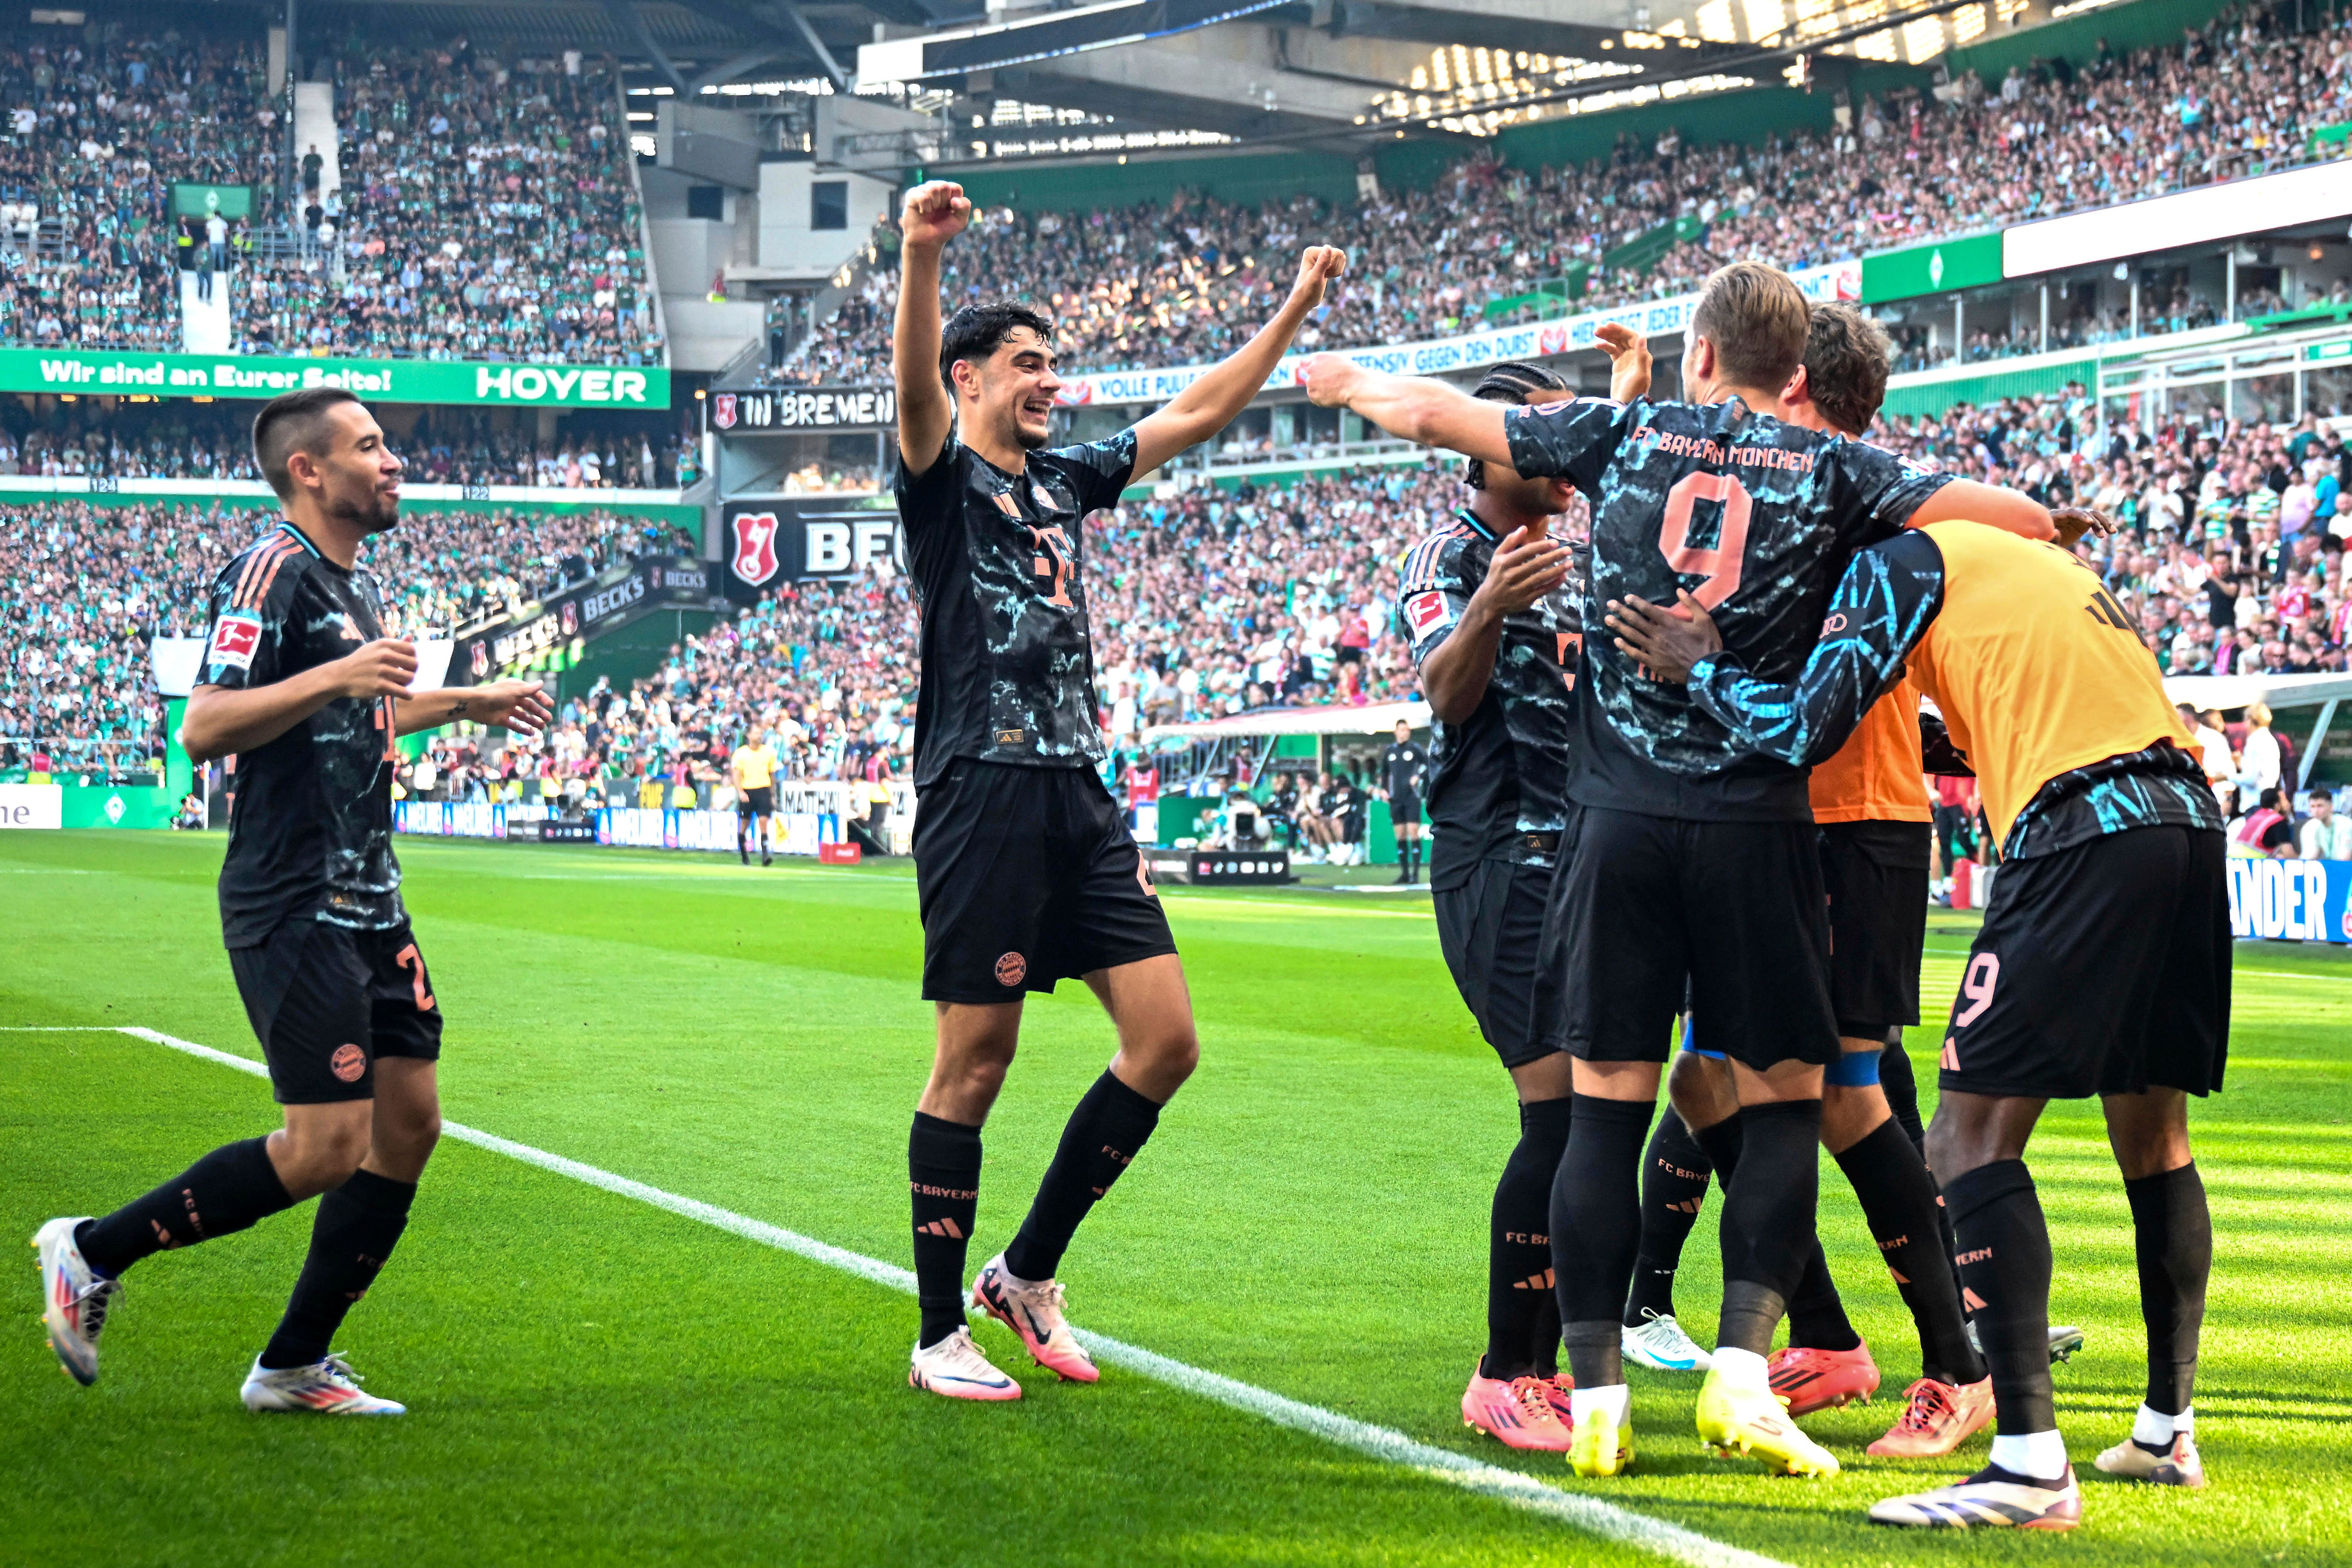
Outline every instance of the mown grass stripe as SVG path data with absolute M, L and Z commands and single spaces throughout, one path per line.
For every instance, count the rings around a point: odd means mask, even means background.
M 1285 1396 L 1101 1334 L 1079 1330 L 1076 1335 L 1097 1359 L 1263 1420 L 1567 1524 L 1574 1529 L 1696 1568 L 1790 1568 L 1778 1560 L 1713 1540 L 1696 1531 L 1413 1439 L 1404 1434 Z M 460 1123 L 444 1121 L 444 1135 L 908 1294 L 917 1289 L 913 1272 L 762 1221 Z M 10 1032 L 120 1033 L 257 1077 L 268 1077 L 264 1063 L 142 1026 L 54 1026 Z

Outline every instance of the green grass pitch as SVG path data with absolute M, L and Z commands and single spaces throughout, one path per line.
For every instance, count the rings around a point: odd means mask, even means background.
M 342 1423 L 247 1415 L 235 1393 L 299 1264 L 309 1210 L 135 1270 L 107 1339 L 104 1380 L 79 1390 L 42 1344 L 30 1251 L 18 1253 L 16 1329 L 0 1336 L 0 1561 L 142 1563 L 1582 1563 L 1655 1559 L 1114 1367 L 1097 1387 L 1056 1386 L 991 1324 L 975 1331 L 1030 1392 L 1014 1406 L 957 1406 L 905 1387 L 912 1301 L 874 1283 L 455 1141 L 436 1158 L 400 1254 L 339 1341 L 373 1387 L 412 1405 L 402 1421 Z M 2229 1091 L 2192 1115 L 2218 1238 L 2197 1409 L 2212 1488 L 2189 1495 L 2107 1483 L 2086 1461 L 2126 1432 L 2143 1373 L 2128 1215 L 2092 1106 L 2054 1105 L 2032 1152 L 2058 1250 L 2055 1316 L 2087 1327 L 2089 1349 L 2057 1373 L 2059 1409 L 2085 1483 L 2086 1527 L 2070 1536 L 1896 1534 L 1863 1522 L 1870 1500 L 1981 1462 L 1885 1463 L 1863 1457 L 1916 1366 L 1916 1345 L 1835 1165 L 1823 1163 L 1822 1236 L 1853 1314 L 1888 1375 L 1879 1403 L 1808 1419 L 1848 1468 L 1830 1483 L 1781 1480 L 1700 1455 L 1690 1425 L 1696 1382 L 1633 1372 L 1639 1473 L 1590 1484 L 1464 1431 L 1455 1403 L 1483 1337 L 1484 1214 L 1517 1126 L 1506 1079 L 1452 993 L 1423 899 L 1168 890 L 1200 1012 L 1204 1063 L 1134 1169 L 1081 1233 L 1065 1273 L 1077 1322 L 1188 1363 L 1544 1479 L 1790 1564 L 2347 1563 L 2352 1545 L 2352 965 L 2334 952 L 2242 947 Z M 449 1022 L 441 1079 L 450 1119 L 895 1264 L 908 1261 L 902 1164 L 908 1116 L 930 1050 L 911 881 L 904 867 L 742 868 L 718 858 L 436 841 L 403 842 L 409 899 Z M 106 1029 L 132 1025 L 255 1056 L 216 934 L 216 835 L 0 835 L 0 1026 L 90 1026 L 90 1032 L 0 1032 L 0 1237 L 118 1204 L 214 1146 L 276 1125 L 264 1082 Z M 1031 1006 L 1022 1058 L 990 1127 L 975 1265 L 1011 1235 L 1071 1103 L 1109 1055 L 1109 1029 L 1081 986 Z M 1967 943 L 1967 916 L 1932 921 L 1926 1005 L 1939 1018 Z M 1711 1224 L 1695 1234 L 1679 1296 L 1702 1339 L 1717 1298 Z M 1934 1028 L 1911 1038 L 1923 1085 L 1933 1086 Z

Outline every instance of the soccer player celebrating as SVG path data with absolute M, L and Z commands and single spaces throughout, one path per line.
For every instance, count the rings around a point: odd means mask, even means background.
M 1068 1379 L 1092 1383 L 1098 1373 L 1066 1323 L 1056 1269 L 1077 1225 L 1134 1158 L 1198 1058 L 1191 1004 L 1169 928 L 1139 850 L 1105 787 L 1080 548 L 1085 516 L 1116 501 L 1126 484 L 1223 427 L 1258 390 L 1346 260 L 1339 249 L 1309 247 L 1284 306 L 1250 342 L 1138 425 L 1099 443 L 1049 449 L 1056 379 L 1051 321 L 1019 303 L 969 306 L 940 324 L 940 256 L 973 210 L 957 184 L 932 181 L 906 197 L 894 365 L 899 407 L 898 503 L 922 608 L 915 780 L 920 803 L 914 846 L 925 943 L 923 994 L 937 1005 L 937 1056 L 911 1126 L 908 1160 L 921 1325 L 908 1381 L 947 1397 L 1006 1401 L 1021 1392 L 971 1342 L 963 1310 L 966 1244 L 975 1226 L 983 1122 L 1015 1052 L 1024 995 L 1083 977 L 1114 1019 L 1118 1052 L 1074 1111 L 1019 1235 L 981 1269 L 970 1300 L 1011 1327 L 1035 1361 Z
M 772 865 L 771 843 L 774 805 L 773 779 L 779 764 L 775 753 L 768 745 L 764 731 L 755 726 L 747 732 L 744 742 L 730 757 L 730 777 L 737 792 L 739 860 L 748 866 L 750 844 L 755 839 L 761 852 L 761 866 Z
M 1490 1210 L 1487 1345 L 1461 1399 L 1464 1422 L 1515 1448 L 1566 1451 L 1568 1392 L 1558 1381 L 1559 1322 L 1547 1214 L 1552 1180 L 1568 1136 L 1569 1065 L 1559 1034 L 1558 994 L 1538 958 L 1543 915 L 1567 808 L 1558 788 L 1568 764 L 1568 688 L 1580 626 L 1567 546 L 1548 532 L 1575 493 L 1562 479 L 1525 479 L 1502 465 L 1471 461 L 1464 479 L 1473 496 L 1451 523 L 1407 553 L 1395 626 L 1411 649 L 1433 716 L 1429 802 L 1439 830 L 1430 874 L 1441 949 L 1463 998 L 1511 1078 L 1519 1103 L 1520 1139 L 1503 1169 Z M 1472 395 L 1513 405 L 1566 392 L 1551 371 L 1514 362 L 1489 368 Z
M 404 1406 L 366 1393 L 331 1340 L 394 1250 L 440 1126 L 435 1072 L 444 1020 L 400 896 L 401 873 L 390 846 L 394 737 L 463 718 L 530 733 L 550 718 L 550 703 L 533 681 L 413 693 L 415 645 L 383 634 L 383 599 L 356 554 L 369 537 L 396 525 L 402 465 L 366 408 L 347 391 L 323 386 L 283 395 L 266 405 L 253 426 L 255 459 L 281 500 L 285 520 L 235 558 L 215 580 L 204 668 L 184 711 L 181 741 L 196 763 L 235 755 L 237 784 L 218 897 L 232 969 L 285 1115 L 281 1131 L 219 1148 L 148 1194 L 100 1218 L 53 1218 L 37 1234 L 49 1340 L 67 1372 L 86 1385 L 98 1377 L 98 1343 L 125 1269 L 153 1253 L 217 1239 L 320 1195 L 309 1253 L 282 1321 L 246 1377 L 241 1399 L 252 1410 L 398 1415 Z
M 2150 655 L 2099 578 L 2065 550 L 1943 521 L 1859 552 L 1839 582 L 1821 643 L 1791 679 L 1753 674 L 1695 596 L 1679 593 L 1679 614 L 1634 595 L 1609 605 L 1612 642 L 1664 681 L 1687 681 L 1696 704 L 1748 749 L 1800 767 L 1832 754 L 1906 671 L 1937 704 L 1980 780 L 2004 865 L 1951 1011 L 1927 1154 L 1941 1177 L 1997 1397 L 1990 1465 L 1958 1484 L 1877 1503 L 1873 1520 L 1917 1527 L 2072 1529 L 2083 1506 L 2054 1415 L 2047 1334 L 2053 1262 L 2048 1229 L 2022 1153 L 2046 1101 L 2099 1095 L 2133 1215 L 2148 1351 L 2147 1394 L 2128 1438 L 2097 1457 L 2101 1470 L 2161 1485 L 2202 1486 L 2189 1401 L 2211 1253 L 2210 1218 L 2188 1139 L 2186 1097 L 2219 1089 L 2224 1071 L 2231 955 L 2221 816 Z M 2067 543 L 2090 520 L 2077 512 L 2061 520 Z
M 1394 739 L 1383 752 L 1382 765 L 1400 868 L 1397 884 L 1405 885 L 1415 883 L 1424 825 L 1422 819 L 1423 791 L 1430 761 L 1429 753 L 1412 740 L 1412 724 L 1401 718 L 1394 726 Z
M 1550 1228 L 1574 1392 L 1571 1466 L 1580 1476 L 1621 1474 L 1633 1456 L 1621 1324 L 1639 1239 L 1639 1166 L 1674 1017 L 1689 992 L 1696 1016 L 1732 1058 L 1744 1142 L 1722 1225 L 1725 1288 L 1716 1350 L 1697 1408 L 1700 1436 L 1788 1472 L 1834 1473 L 1837 1461 L 1791 1424 L 1769 1387 L 1766 1352 L 1812 1245 L 1823 1068 L 1840 1055 L 1828 984 L 1824 895 L 1802 769 L 1753 755 L 1680 687 L 1653 679 L 1614 648 L 1587 645 L 1572 703 L 1568 797 L 1575 804 L 1547 923 L 1574 1062 L 1570 1139 L 1555 1186 Z M 2047 537 L 2048 512 L 2022 496 L 1909 467 L 1885 451 L 1776 418 L 1811 331 L 1809 303 L 1786 273 L 1741 262 L 1710 278 L 1685 337 L 1683 404 L 1587 399 L 1504 410 L 1434 381 L 1374 374 L 1330 355 L 1309 359 L 1301 376 L 1318 404 L 1344 404 L 1392 432 L 1540 477 L 1562 476 L 1594 500 L 1590 595 L 1601 600 L 1689 585 L 1723 620 L 1726 640 L 1776 673 L 1793 676 L 1818 633 L 1832 585 L 1853 550 L 1919 522 L 1969 516 Z
M 1822 1140 L 1853 1184 L 1870 1229 L 1920 1333 L 1923 1375 L 1907 1389 L 1904 1415 L 1868 1451 L 1886 1458 L 1947 1454 L 1993 1418 L 1993 1391 L 1980 1354 L 1968 1339 L 1958 1283 L 1945 1252 L 1936 1184 L 1881 1082 L 1882 1062 L 1900 1062 L 1894 1098 L 1913 1102 L 1901 1028 L 1917 1022 L 1918 971 L 1924 941 L 1931 836 L 1917 689 L 1898 680 L 1834 754 L 1812 769 L 1808 780 L 1830 922 L 1830 988 L 1842 1053 L 1824 1076 Z M 1804 362 L 1781 395 L 1790 423 L 1859 438 L 1882 404 L 1892 352 L 1883 329 L 1849 304 L 1814 304 Z M 1881 1379 L 1867 1346 L 1851 1325 L 1817 1244 L 1789 1308 L 1790 1342 L 1769 1360 L 1771 1385 L 1795 1416 L 1869 1395 Z M 1688 1038 L 1669 1089 L 1680 1119 L 1727 1172 L 1738 1160 L 1738 1127 L 1727 1072 L 1706 1068 Z

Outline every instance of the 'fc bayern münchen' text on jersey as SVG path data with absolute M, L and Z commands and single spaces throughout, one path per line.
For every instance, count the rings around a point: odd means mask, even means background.
M 958 758 L 1044 767 L 1100 767 L 1107 754 L 1098 729 L 1088 619 L 1081 568 L 1081 525 L 1087 514 L 1115 503 L 1132 470 L 1137 439 L 1131 428 L 1102 442 L 1030 452 L 1021 475 L 1001 470 L 950 437 L 938 458 L 920 475 L 899 474 L 896 496 L 921 610 L 915 784 L 928 786 Z
M 1859 552 L 1836 586 L 1822 638 L 1793 683 L 1753 679 L 1727 651 L 1700 661 L 1691 674 L 1696 699 L 1754 747 L 1801 765 L 1841 747 L 1882 693 L 1911 676 L 1942 710 L 1952 743 L 1966 754 L 1984 787 L 1986 810 L 2007 860 L 2054 854 L 2105 834 L 2165 824 L 2220 832 L 2223 820 L 2149 654 L 2099 579 L 2064 550 L 1965 522 L 1937 523 Z
M 1467 719 L 1453 725 L 1433 718 L 1433 770 L 1425 788 L 1437 841 L 1432 854 L 1433 884 L 1463 875 L 1477 861 L 1493 858 L 1544 867 L 1552 863 L 1547 837 L 1566 826 L 1565 781 L 1570 751 L 1570 695 L 1580 638 L 1575 579 L 1503 623 L 1492 677 L 1479 703 Z M 1488 570 L 1497 540 L 1468 511 L 1409 552 L 1402 574 L 1395 626 L 1419 667 L 1452 637 Z
M 1669 605 L 1685 587 L 1707 608 L 1729 648 L 1762 679 L 1792 680 L 1814 644 L 1832 588 L 1855 548 L 1892 536 L 1949 476 L 1930 473 L 1872 446 L 1756 414 L 1738 398 L 1716 405 L 1583 399 L 1507 411 L 1512 465 L 1521 475 L 1566 478 L 1591 500 L 1593 509 L 1587 600 L 1594 616 L 1630 595 Z M 1652 815 L 1721 820 L 1806 820 L 1811 813 L 1802 769 L 1748 752 L 1680 685 L 1647 678 L 1603 636 L 1587 647 L 1575 703 L 1569 797 L 1584 804 Z
M 336 698 L 271 742 L 235 758 L 233 811 L 218 895 L 227 947 L 257 946 L 285 920 L 312 919 L 356 929 L 388 930 L 404 921 L 398 867 L 391 847 L 394 700 Z M 199 684 L 239 691 L 269 686 L 343 657 L 383 635 L 381 594 L 364 569 L 346 570 L 323 557 L 298 530 L 283 522 L 233 559 L 215 581 L 209 602 L 209 631 Z

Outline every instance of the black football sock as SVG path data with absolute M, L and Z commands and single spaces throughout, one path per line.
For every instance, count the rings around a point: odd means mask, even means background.
M 1536 1376 L 1549 1379 L 1558 1374 L 1563 1346 L 1557 1288 L 1544 1292 L 1533 1323 L 1531 1360 Z
M 1410 872 L 1409 880 L 1418 883 L 1420 878 L 1420 871 L 1423 856 L 1423 840 L 1418 837 L 1408 841 L 1408 851 L 1410 858 Z
M 1521 1135 L 1500 1176 L 1490 1211 L 1488 1317 L 1489 1340 L 1481 1365 L 1482 1375 L 1507 1379 L 1533 1373 L 1539 1348 L 1538 1322 L 1546 1302 L 1556 1300 L 1549 1227 L 1550 1194 L 1570 1133 L 1571 1100 L 1560 1098 L 1520 1105 Z
M 1714 1166 L 1678 1114 L 1670 1110 L 1659 1117 L 1643 1156 L 1642 1181 L 1642 1224 L 1636 1265 L 1622 1321 L 1626 1327 L 1639 1327 L 1650 1315 L 1674 1316 L 1673 1284 L 1684 1247 L 1703 1205 Z
M 2193 1163 L 2170 1172 L 2124 1183 L 2133 1215 L 2142 1310 L 2147 1330 L 2148 1365 L 2146 1404 L 2159 1415 L 2179 1415 L 2190 1403 L 2212 1251 L 2212 1227 L 2201 1177 Z
M 1887 1047 L 1882 1052 L 1879 1063 L 1879 1082 L 1895 1122 L 1916 1147 L 1924 1149 L 1925 1128 L 1919 1114 L 1915 1068 L 1903 1045 L 1903 1030 L 1898 1026 L 1889 1032 Z
M 934 1344 L 965 1325 L 963 1274 L 968 1240 L 975 1226 L 982 1156 L 981 1129 L 974 1126 L 952 1122 L 916 1111 L 908 1146 L 914 1255 L 921 1322 L 920 1345 Z
M 1968 1340 L 1956 1282 L 1943 1246 L 1937 1187 L 1918 1152 L 1897 1121 L 1891 1119 L 1834 1157 L 1858 1197 L 1870 1232 L 1918 1330 L 1924 1375 L 1949 1384 L 1974 1384 L 1987 1374 L 1980 1356 Z
M 1821 1101 L 1817 1099 L 1770 1102 L 1742 1108 L 1738 1172 L 1728 1189 L 1719 1226 L 1725 1284 L 1717 1344 L 1768 1355 L 1778 1320 L 1805 1276 L 1809 1257 L 1818 1250 L 1815 1231 Z
M 210 1152 L 181 1174 L 110 1214 L 79 1226 L 76 1240 L 87 1263 L 102 1274 L 115 1275 L 151 1254 L 236 1233 L 293 1205 L 267 1152 L 266 1137 L 226 1145 Z
M 1579 1388 L 1622 1384 L 1622 1316 L 1640 1241 L 1640 1160 L 1654 1108 L 1653 1102 L 1613 1100 L 1574 1094 L 1567 1146 L 1551 1191 L 1550 1226 L 1555 1277 L 1571 1376 Z
M 1053 1279 L 1077 1226 L 1136 1156 L 1154 1129 L 1162 1108 L 1106 1070 L 1084 1095 L 1066 1123 L 1056 1151 L 1019 1232 L 1004 1254 L 1004 1268 L 1018 1279 L 1033 1282 Z
M 1735 1174 L 1743 1143 L 1739 1114 L 1733 1115 L 1705 1127 L 1691 1130 L 1691 1140 L 1714 1168 L 1718 1184 L 1727 1195 Z
M 1837 1351 L 1857 1350 L 1863 1342 L 1843 1309 L 1843 1302 L 1817 1238 L 1806 1257 L 1795 1292 L 1787 1299 L 1786 1309 L 1790 1346 Z
M 1948 1183 L 1945 1189 L 1959 1248 L 1957 1258 L 1965 1300 L 1971 1302 L 1997 1398 L 1996 1434 L 2017 1436 L 2057 1429 L 2047 1340 L 2047 1310 L 2053 1264 L 2045 1220 L 2032 1177 L 2022 1160 L 2006 1160 L 1981 1166 Z
M 271 1371 L 315 1364 L 330 1352 L 332 1338 L 352 1306 L 365 1294 L 404 1232 L 417 1186 L 362 1169 L 319 1200 L 309 1252 L 281 1322 L 260 1356 L 261 1366 Z

